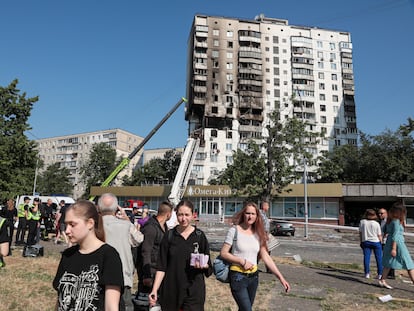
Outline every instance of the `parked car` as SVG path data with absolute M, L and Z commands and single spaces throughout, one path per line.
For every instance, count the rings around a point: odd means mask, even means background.
M 289 235 L 294 236 L 295 232 L 295 228 L 292 223 L 273 220 L 273 221 L 270 222 L 270 233 L 273 235 L 286 235 L 291 234 Z

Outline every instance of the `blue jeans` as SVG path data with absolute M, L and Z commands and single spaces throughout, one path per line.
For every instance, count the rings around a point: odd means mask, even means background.
M 230 284 L 231 292 L 239 308 L 239 311 L 251 311 L 254 301 L 259 281 L 258 276 L 258 272 L 250 274 L 241 273 L 233 271 L 229 271 L 230 275 Z
M 372 249 L 374 252 L 377 268 L 377 273 L 378 275 L 382 275 L 383 266 L 382 265 L 382 246 L 380 242 L 376 242 L 364 241 L 363 243 L 362 241 L 362 246 L 364 257 L 364 270 L 365 274 L 369 274 L 370 270 L 370 261 Z

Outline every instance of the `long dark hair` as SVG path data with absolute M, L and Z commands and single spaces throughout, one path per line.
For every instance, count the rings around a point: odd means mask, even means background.
M 252 224 L 252 228 L 253 232 L 257 234 L 259 238 L 260 244 L 261 247 L 266 245 L 267 238 L 265 232 L 263 220 L 258 207 L 257 204 L 251 201 L 246 201 L 248 202 L 245 202 L 242 209 L 233 216 L 233 224 L 236 225 L 241 225 L 245 220 L 245 214 L 247 207 L 251 206 L 255 208 L 257 216 L 256 221 Z
M 96 205 L 92 202 L 87 200 L 77 200 L 76 202 L 68 207 L 68 210 L 72 209 L 75 215 L 82 218 L 86 221 L 90 219 L 94 219 L 94 224 L 95 234 L 98 239 L 105 242 L 105 234 L 103 224 L 102 216 L 98 212 Z

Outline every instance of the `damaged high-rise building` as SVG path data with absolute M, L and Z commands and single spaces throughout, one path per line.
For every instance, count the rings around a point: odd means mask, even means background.
M 333 146 L 346 144 L 357 145 L 357 135 L 351 38 L 348 32 L 310 27 L 289 25 L 287 20 L 271 18 L 261 15 L 252 20 L 201 15 L 196 15 L 190 32 L 188 50 L 187 99 L 186 119 L 189 124 L 189 136 L 200 137 L 200 145 L 192 170 L 191 183 L 206 184 L 231 162 L 233 151 L 246 148 L 249 140 L 253 139 L 259 142 L 266 136 L 265 126 L 269 123 L 269 114 L 276 109 L 280 112 L 280 122 L 293 117 L 298 117 L 306 121 L 307 130 L 326 134 L 325 138 L 320 140 L 312 152 L 316 156 L 325 150 L 332 150 Z

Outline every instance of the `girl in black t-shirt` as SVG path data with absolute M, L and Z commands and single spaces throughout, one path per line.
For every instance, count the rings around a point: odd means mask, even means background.
M 63 253 L 53 284 L 58 293 L 57 310 L 80 310 L 84 311 L 95 310 L 119 310 L 119 304 L 123 283 L 123 277 L 121 260 L 118 254 L 114 248 L 104 243 L 104 234 L 101 215 L 100 217 L 95 206 L 92 202 L 85 200 L 79 200 L 67 209 L 65 218 L 66 228 L 66 233 L 70 241 L 76 245 L 67 249 Z

